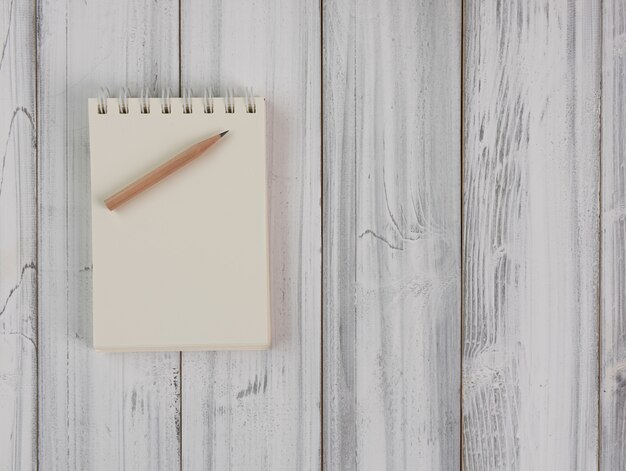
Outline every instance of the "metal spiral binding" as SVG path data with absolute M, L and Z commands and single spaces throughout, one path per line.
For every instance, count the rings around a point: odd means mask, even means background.
M 167 114 L 171 113 L 171 93 L 170 88 L 164 88 L 162 89 L 161 98 L 161 112 L 165 114 Z
M 214 109 L 213 97 L 212 90 L 209 88 L 205 88 L 204 91 L 203 99 L 204 107 L 204 112 L 207 113 L 213 113 Z
M 192 99 L 191 101 L 192 94 L 192 90 L 189 88 L 184 88 L 182 94 L 182 99 L 183 113 L 185 114 L 192 113 Z
M 229 114 L 231 113 L 235 113 L 235 107 L 234 92 L 232 88 L 227 88 L 225 92 L 225 112 Z
M 107 100 L 110 96 L 109 89 L 105 87 L 101 87 L 98 94 L 97 99 L 97 109 L 99 114 L 107 114 Z
M 98 114 L 108 114 L 108 100 L 110 96 L 109 88 L 101 87 L 97 97 L 97 110 Z M 130 92 L 127 87 L 121 87 L 119 91 L 118 102 L 118 112 L 121 114 L 129 114 L 129 102 Z M 182 90 L 182 112 L 185 114 L 193 113 L 193 92 L 189 87 Z M 256 113 L 256 103 L 252 87 L 246 87 L 244 90 L 244 105 L 246 113 Z M 161 92 L 160 100 L 161 106 L 161 112 L 164 114 L 170 114 L 172 110 L 171 99 L 171 89 L 164 87 Z M 149 89 L 146 87 L 141 90 L 139 98 L 139 108 L 141 114 L 147 114 L 151 113 Z M 211 88 L 205 88 L 203 94 L 203 113 L 214 113 L 214 96 Z M 235 98 L 233 88 L 226 88 L 224 99 L 225 112 L 229 114 L 235 113 Z
M 124 87 L 120 89 L 118 102 L 119 112 L 121 114 L 128 114 L 129 110 L 128 105 L 128 100 L 130 93 L 128 88 Z
M 146 87 L 142 89 L 139 100 L 140 106 L 140 113 L 145 114 L 151 113 L 150 112 L 150 108 L 149 91 L 147 87 Z
M 254 96 L 252 87 L 246 87 L 245 90 L 245 97 L 244 97 L 246 112 L 249 113 L 256 113 L 256 105 L 255 98 Z

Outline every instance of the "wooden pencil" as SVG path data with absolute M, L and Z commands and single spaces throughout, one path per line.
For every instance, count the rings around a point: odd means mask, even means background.
M 190 147 L 161 165 L 119 191 L 106 199 L 105 204 L 108 209 L 112 211 L 131 199 L 154 185 L 185 165 L 199 157 L 222 138 L 228 131 L 228 130 L 206 139 Z

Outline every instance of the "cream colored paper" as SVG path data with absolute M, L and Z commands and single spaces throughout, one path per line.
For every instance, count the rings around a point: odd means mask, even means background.
M 223 99 L 214 98 L 214 113 L 204 113 L 202 99 L 192 99 L 192 113 L 184 114 L 181 99 L 172 98 L 170 114 L 162 114 L 160 99 L 151 99 L 150 114 L 140 114 L 139 99 L 129 99 L 129 114 L 119 114 L 117 99 L 108 99 L 108 113 L 97 114 L 97 99 L 89 99 L 89 112 L 91 159 L 94 347 L 99 350 L 118 351 L 173 350 L 263 349 L 270 343 L 265 131 L 265 100 L 256 98 L 256 113 L 246 113 L 243 98 L 235 98 L 235 113 L 226 113 Z M 193 144 L 225 130 L 230 132 L 205 154 L 114 211 L 109 211 L 104 204 L 105 198 Z

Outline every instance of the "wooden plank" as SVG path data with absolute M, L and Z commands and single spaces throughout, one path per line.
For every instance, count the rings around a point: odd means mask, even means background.
M 403 469 L 459 469 L 460 461 L 460 110 L 461 3 L 453 1 L 329 1 L 324 2 L 324 273 L 324 457 L 326 469 L 358 470 Z
M 39 462 L 43 469 L 101 470 L 124 469 L 178 469 L 180 465 L 179 424 L 179 353 L 108 354 L 95 352 L 92 347 L 90 216 L 87 98 L 96 95 L 99 86 L 107 86 L 114 90 L 128 85 L 136 95 L 140 86 L 160 87 L 166 85 L 178 88 L 178 3 L 174 0 L 155 3 L 149 0 L 92 2 L 65 2 L 45 0 L 39 4 L 38 43 L 39 47 L 40 197 L 39 237 L 40 277 L 39 283 L 40 339 Z
M 36 68 L 35 64 L 36 50 L 34 21 L 35 1 L 2 0 L 0 4 L 0 399 L 0 470 L 35 469 L 37 465 L 37 254 L 36 158 L 35 99 Z
M 589 470 L 597 468 L 598 372 L 597 368 L 598 278 L 599 250 L 598 235 L 600 52 L 600 1 L 549 2 L 544 0 L 497 2 L 470 0 L 465 5 L 464 134 L 464 247 L 463 468 L 467 470 Z
M 626 265 L 626 95 L 625 91 L 626 77 L 626 62 L 624 58 L 626 43 L 626 0 L 607 0 L 603 4 L 602 52 L 602 167 L 601 184 L 602 204 L 601 323 L 601 391 L 600 470 L 626 469 Z
M 267 123 L 269 179 L 270 256 L 272 316 L 272 348 L 266 352 L 183 353 L 183 426 L 182 441 L 184 469 L 246 470 L 257 469 L 313 470 L 320 468 L 320 362 L 321 358 L 320 251 L 321 241 L 320 178 L 320 14 L 318 2 L 302 0 L 219 1 L 183 0 L 181 4 L 182 19 L 181 68 L 182 84 L 200 95 L 204 86 L 211 86 L 216 94 L 223 95 L 225 87 L 234 87 L 240 96 L 245 86 L 253 86 L 256 93 L 267 97 L 268 116 Z

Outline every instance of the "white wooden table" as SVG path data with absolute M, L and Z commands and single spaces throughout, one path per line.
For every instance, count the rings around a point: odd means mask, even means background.
M 458 470 L 626 470 L 626 0 L 345 0 L 75 0 L 0 0 L 0 470 Z M 252 86 L 268 98 L 273 347 L 267 352 L 101 354 L 91 348 L 91 257 L 86 100 L 102 86 L 140 88 L 171 90 Z

